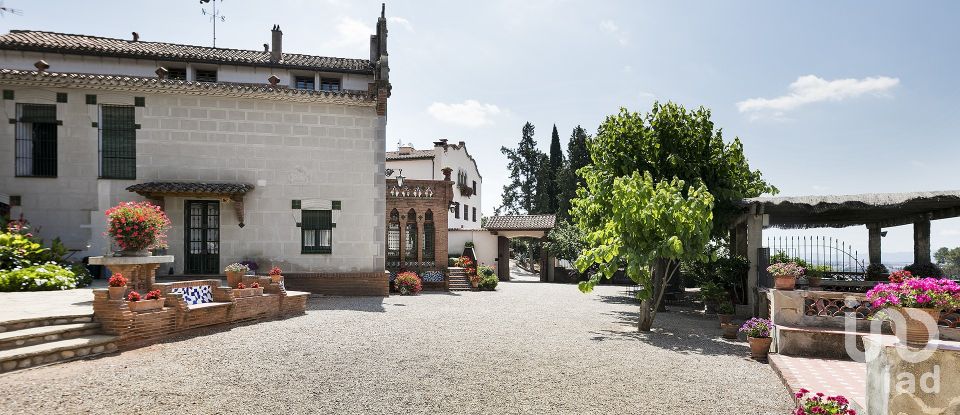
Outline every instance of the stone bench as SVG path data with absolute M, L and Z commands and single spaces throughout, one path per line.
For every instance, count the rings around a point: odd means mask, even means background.
M 206 280 L 198 280 L 163 283 L 155 283 L 153 287 L 160 290 L 163 297 L 167 299 L 165 305 L 180 308 L 188 311 L 198 309 L 231 305 L 234 301 L 231 287 L 220 287 L 220 279 L 208 279 Z

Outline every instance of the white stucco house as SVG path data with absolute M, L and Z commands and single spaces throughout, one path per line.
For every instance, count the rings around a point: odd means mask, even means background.
M 48 239 L 59 237 L 78 257 L 102 255 L 112 250 L 104 235 L 106 210 L 120 201 L 149 199 L 161 204 L 173 223 L 166 252 L 177 259 L 171 268 L 161 268 L 161 274 L 219 274 L 226 264 L 247 259 L 284 268 L 286 275 L 303 274 L 302 290 L 325 291 L 325 286 L 336 286 L 337 292 L 358 294 L 387 292 L 384 278 L 385 142 L 387 99 L 390 95 L 386 20 L 382 12 L 370 41 L 369 58 L 351 59 L 288 53 L 282 49 L 283 33 L 274 25 L 271 44 L 256 50 L 228 49 L 148 41 L 135 34 L 126 39 L 16 29 L 0 37 L 0 85 L 5 122 L 0 134 L 0 190 L 13 217 L 23 214 Z
M 396 151 L 386 152 L 386 163 L 387 173 L 393 176 L 401 175 L 409 179 L 438 180 L 444 178 L 442 170 L 448 167 L 453 170 L 451 177 L 455 182 L 454 197 L 448 213 L 448 253 L 457 257 L 462 252 L 467 241 L 474 243 L 478 261 L 487 265 L 493 265 L 497 253 L 496 238 L 482 227 L 482 198 L 484 194 L 482 187 L 482 179 L 476 160 L 469 154 L 465 142 L 450 143 L 445 138 L 433 143 L 433 148 L 422 150 L 415 149 L 412 145 L 400 145 Z

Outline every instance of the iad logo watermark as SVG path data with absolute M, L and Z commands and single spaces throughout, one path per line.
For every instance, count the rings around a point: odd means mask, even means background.
M 938 322 L 934 316 L 922 309 L 899 309 L 887 308 L 870 319 L 869 331 L 866 335 L 858 334 L 857 316 L 851 312 L 845 313 L 845 351 L 852 360 L 862 363 L 866 363 L 879 358 L 885 347 L 896 344 L 907 347 L 892 347 L 903 362 L 915 364 L 926 361 L 931 358 L 937 349 L 937 343 L 931 341 L 939 338 L 939 329 Z M 935 394 L 940 392 L 940 365 L 933 365 L 930 371 L 923 373 L 899 372 L 887 379 L 895 379 L 894 391 L 913 395 L 919 392 Z M 883 335 L 883 325 L 885 321 L 890 322 L 895 338 Z M 862 337 L 863 351 L 858 348 L 858 339 Z M 885 374 L 890 374 L 889 370 L 884 370 Z

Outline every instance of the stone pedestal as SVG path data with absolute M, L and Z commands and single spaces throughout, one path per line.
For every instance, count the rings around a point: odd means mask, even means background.
M 881 339 L 869 338 L 864 340 L 868 347 L 876 347 L 880 352 L 873 358 L 867 360 L 867 413 L 871 415 L 903 414 L 920 415 L 945 414 L 960 414 L 960 382 L 956 382 L 955 375 L 960 372 L 960 343 L 949 341 L 932 341 L 931 345 L 936 346 L 926 355 L 920 355 L 922 349 L 909 348 L 897 342 L 896 337 L 883 335 Z
M 89 263 L 95 265 L 104 265 L 113 273 L 121 273 L 128 281 L 127 285 L 129 289 L 143 292 L 151 290 L 155 282 L 155 274 L 161 263 L 170 263 L 174 261 L 174 257 L 167 255 L 165 256 L 127 257 L 97 256 L 99 257 L 89 257 Z

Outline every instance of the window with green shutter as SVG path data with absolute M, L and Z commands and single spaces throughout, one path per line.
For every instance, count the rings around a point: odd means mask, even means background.
M 57 177 L 57 132 L 56 106 L 45 104 L 17 104 L 15 156 L 15 170 L 16 176 L 29 177 Z
M 134 115 L 135 111 L 133 106 L 107 105 L 100 105 L 100 120 L 98 124 L 100 139 L 100 177 L 107 179 L 136 179 L 136 128 Z
M 302 235 L 301 246 L 301 254 L 328 254 L 332 253 L 332 231 L 333 227 L 331 210 L 302 210 L 302 216 L 301 231 Z

